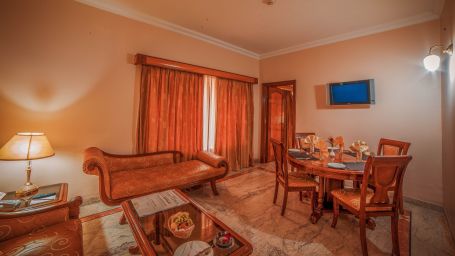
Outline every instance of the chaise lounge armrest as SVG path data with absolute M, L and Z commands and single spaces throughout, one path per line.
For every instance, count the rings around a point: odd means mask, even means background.
M 104 158 L 104 152 L 101 150 L 95 147 L 90 147 L 84 151 L 84 155 L 83 170 L 86 174 L 93 175 L 100 175 L 99 173 L 100 169 L 101 171 L 106 170 L 107 172 L 107 165 Z
M 218 155 L 210 152 L 203 151 L 199 151 L 196 155 L 196 159 L 197 159 L 215 168 L 218 168 L 225 167 L 227 171 L 228 169 L 228 164 L 224 157 Z
M 215 168 L 227 167 L 228 164 L 227 163 L 225 158 L 216 154 L 204 151 L 198 151 L 196 155 L 196 159 L 210 165 Z

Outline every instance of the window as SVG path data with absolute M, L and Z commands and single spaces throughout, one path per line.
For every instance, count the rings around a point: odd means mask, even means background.
M 203 150 L 210 152 L 214 152 L 215 150 L 216 122 L 216 77 L 212 76 L 205 75 L 204 78 L 203 115 Z

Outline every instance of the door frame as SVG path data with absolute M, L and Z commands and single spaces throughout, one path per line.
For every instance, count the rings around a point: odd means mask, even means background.
M 267 160 L 269 136 L 267 131 L 269 123 L 269 107 L 268 100 L 270 95 L 269 90 L 270 88 L 274 88 L 287 85 L 292 86 L 291 96 L 292 98 L 291 114 L 290 112 L 291 121 L 293 125 L 292 132 L 292 136 L 295 137 L 296 110 L 296 100 L 295 102 L 296 94 L 296 80 L 289 80 L 285 81 L 266 83 L 262 83 L 262 92 L 261 107 L 262 111 L 261 116 L 261 147 L 260 162 L 265 163 Z M 294 147 L 295 140 L 293 138 L 292 142 Z

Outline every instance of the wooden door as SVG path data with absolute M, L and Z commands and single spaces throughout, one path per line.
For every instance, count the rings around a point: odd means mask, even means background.
M 270 141 L 271 138 L 281 141 L 287 148 L 294 146 L 295 124 L 295 81 L 283 81 L 285 82 L 267 83 L 263 84 L 262 88 L 263 92 L 262 104 L 261 143 L 261 162 L 268 162 L 274 160 L 273 151 Z

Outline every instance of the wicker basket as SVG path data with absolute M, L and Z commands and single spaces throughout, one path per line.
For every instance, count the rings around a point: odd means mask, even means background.
M 180 212 L 177 213 L 169 217 L 167 224 L 168 229 L 175 237 L 183 239 L 188 239 L 191 235 L 195 227 L 194 222 L 192 225 L 185 229 L 176 230 L 171 228 L 172 220 L 177 215 L 182 213 Z

